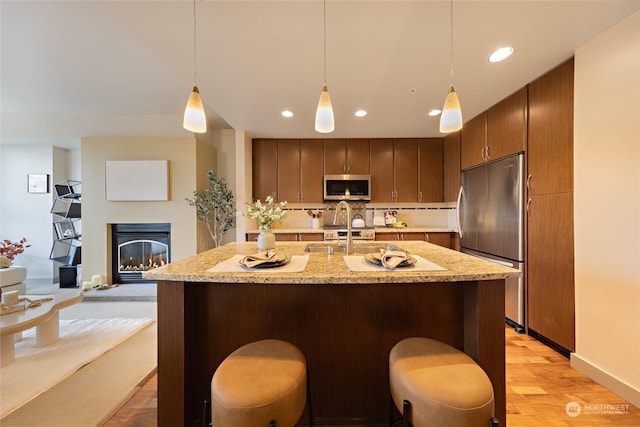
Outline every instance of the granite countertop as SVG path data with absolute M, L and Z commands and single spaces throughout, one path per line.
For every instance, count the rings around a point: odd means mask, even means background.
M 446 233 L 457 232 L 456 228 L 438 226 L 425 226 L 403 227 L 394 227 L 376 226 L 374 229 L 376 233 L 388 233 L 411 232 L 423 232 L 432 233 L 441 232 Z M 299 227 L 301 228 L 276 228 L 272 230 L 275 233 L 323 233 L 323 228 Z M 255 230 L 247 230 L 247 233 L 258 233 L 261 231 L 257 229 Z M 352 228 L 352 230 L 357 230 L 361 228 Z
M 309 260 L 304 271 L 297 273 L 279 273 L 273 270 L 267 272 L 256 270 L 239 273 L 215 273 L 206 271 L 237 254 L 249 255 L 257 252 L 257 243 L 232 243 L 199 254 L 143 273 L 143 278 L 153 280 L 228 283 L 255 283 L 330 284 L 403 283 L 445 282 L 502 279 L 520 276 L 520 271 L 481 260 L 477 258 L 433 244 L 417 241 L 405 241 L 401 242 L 388 242 L 445 268 L 445 271 L 414 272 L 401 270 L 368 272 L 351 272 L 343 259 L 344 253 L 309 253 L 303 252 L 308 242 L 277 242 L 276 247 L 277 252 L 292 255 L 309 255 Z M 385 242 L 378 241 L 366 244 L 384 244 Z

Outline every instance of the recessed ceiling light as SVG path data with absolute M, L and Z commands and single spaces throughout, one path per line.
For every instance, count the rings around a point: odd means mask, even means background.
M 507 58 L 514 52 L 514 48 L 510 46 L 507 47 L 499 48 L 491 54 L 488 61 L 493 63 L 502 61 Z
M 432 109 L 428 114 L 429 116 L 434 117 L 440 115 L 442 111 L 439 109 Z
M 358 117 L 363 117 L 367 115 L 367 111 L 363 110 L 358 110 L 355 112 L 355 116 Z
M 281 114 L 283 117 L 290 118 L 294 116 L 293 112 L 292 112 L 288 110 L 283 110 Z

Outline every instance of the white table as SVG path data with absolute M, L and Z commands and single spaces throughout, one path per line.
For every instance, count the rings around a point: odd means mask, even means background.
M 59 310 L 82 301 L 82 293 L 77 291 L 71 291 L 48 295 L 24 295 L 33 301 L 51 297 L 52 301 L 44 302 L 39 306 L 0 316 L 0 367 L 8 365 L 15 360 L 15 334 L 36 326 L 36 346 L 40 347 L 50 345 L 56 342 L 59 337 Z

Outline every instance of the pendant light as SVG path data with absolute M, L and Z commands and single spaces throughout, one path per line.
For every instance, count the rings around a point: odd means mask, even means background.
M 184 129 L 196 133 L 205 133 L 207 129 L 206 117 L 203 104 L 196 81 L 197 58 L 196 41 L 196 0 L 193 1 L 194 39 L 194 84 L 193 89 L 187 103 L 185 110 L 183 124 Z
M 315 122 L 315 130 L 320 133 L 329 133 L 333 132 L 335 128 L 334 115 L 330 98 L 326 82 L 326 0 L 323 0 L 323 40 L 324 84 L 320 96 L 316 113 Z
M 461 107 L 457 93 L 453 85 L 453 0 L 450 0 L 450 88 L 445 100 L 441 115 L 439 131 L 442 133 L 449 133 L 457 131 L 461 129 L 463 124 Z

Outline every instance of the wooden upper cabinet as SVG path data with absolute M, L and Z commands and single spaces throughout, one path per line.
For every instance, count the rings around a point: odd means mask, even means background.
M 347 174 L 370 174 L 370 139 L 347 139 L 346 147 Z
M 370 143 L 369 139 L 326 139 L 324 142 L 324 174 L 369 174 L 370 170 L 369 157 Z
M 278 189 L 278 177 L 277 172 L 278 150 L 277 141 L 270 139 L 254 139 L 252 145 L 252 162 L 253 170 L 252 177 L 253 199 L 257 199 L 264 200 L 268 195 L 277 193 Z
M 277 197 L 278 201 L 286 201 L 292 203 L 321 203 L 323 199 L 323 154 L 324 148 L 322 140 L 278 140 L 277 144 L 278 148 L 277 173 L 278 177 L 278 188 Z
M 457 132 L 446 135 L 443 142 L 444 154 L 443 153 L 444 172 L 444 201 L 451 202 L 457 200 L 458 195 L 461 183 L 460 178 L 460 132 Z
M 324 174 L 346 174 L 346 139 L 326 139 L 324 142 Z
M 372 202 L 416 202 L 418 194 L 418 139 L 376 139 L 371 141 L 371 172 Z
M 492 160 L 496 160 L 525 150 L 527 134 L 527 87 L 524 87 L 464 124 L 461 134 L 461 169 L 466 169 Z
M 530 176 L 528 180 L 529 194 L 547 194 L 573 191 L 573 100 L 574 60 L 571 59 L 533 82 L 529 86 L 529 115 L 527 156 L 528 160 L 528 171 Z
M 487 148 L 485 157 L 487 161 L 499 159 L 516 153 L 523 152 L 526 146 L 527 128 L 526 124 L 527 100 L 527 88 L 524 87 L 496 104 L 487 111 Z
M 300 190 L 300 202 L 313 203 L 321 203 L 323 200 L 323 164 L 324 146 L 322 140 L 313 139 L 305 140 L 300 140 L 300 171 L 301 175 L 300 179 L 301 183 Z
M 443 142 L 443 138 L 429 138 L 418 140 L 418 202 L 442 202 L 444 194 Z
M 460 133 L 461 143 L 461 162 L 460 166 L 462 170 L 485 162 L 485 153 L 487 145 L 487 113 L 484 112 L 465 123 Z
M 396 139 L 394 143 L 393 167 L 394 199 L 395 202 L 416 202 L 418 198 L 418 139 Z M 440 172 L 442 165 L 442 161 L 440 157 Z
M 300 173 L 301 169 L 300 154 L 300 140 L 293 140 L 286 139 L 277 141 L 278 152 L 277 155 L 277 170 L 278 182 L 277 201 L 286 201 L 293 203 L 300 201 Z
M 371 174 L 371 194 L 372 192 L 371 202 L 384 202 L 393 201 L 394 181 L 393 161 L 394 149 L 394 139 L 376 139 L 371 144 L 370 150 Z

